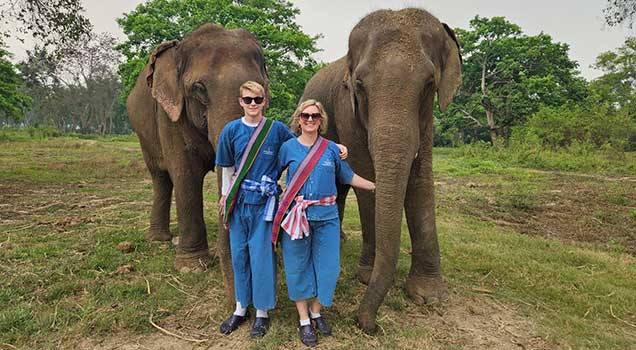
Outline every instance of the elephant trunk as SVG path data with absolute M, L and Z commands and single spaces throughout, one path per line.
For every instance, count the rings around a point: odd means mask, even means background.
M 376 173 L 375 216 L 376 242 L 374 266 L 365 295 L 359 310 L 359 322 L 363 329 L 371 330 L 375 328 L 375 318 L 377 311 L 393 282 L 396 271 L 400 245 L 401 227 L 405 197 L 412 164 L 416 154 L 419 141 L 419 126 L 417 113 L 409 110 L 416 110 L 418 105 L 415 100 L 410 103 L 406 101 L 400 106 L 392 106 L 390 111 L 380 109 L 380 113 L 374 115 L 370 107 L 369 124 L 369 145 Z

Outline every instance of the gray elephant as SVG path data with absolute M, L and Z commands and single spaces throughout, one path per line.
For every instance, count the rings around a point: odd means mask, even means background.
M 323 102 L 333 122 L 329 124 L 328 137 L 348 146 L 350 163 L 357 174 L 376 182 L 376 195 L 356 190 L 363 235 L 363 243 L 357 277 L 368 286 L 358 311 L 358 321 L 361 328 L 369 333 L 374 331 L 377 311 L 393 282 L 396 271 L 400 245 L 402 208 L 405 212 L 412 245 L 411 267 L 405 287 L 407 293 L 416 303 L 425 303 L 448 298 L 440 267 L 440 255 L 435 222 L 435 208 L 432 167 L 433 113 L 436 92 L 441 111 L 448 106 L 461 82 L 461 60 L 458 43 L 454 33 L 449 27 L 424 10 L 411 8 L 398 11 L 380 10 L 367 15 L 353 29 L 349 37 L 349 49 L 347 55 L 320 70 L 307 84 L 302 100 L 312 98 Z M 339 194 L 339 204 L 343 205 L 347 189 L 343 189 Z
M 177 248 L 175 266 L 179 270 L 200 270 L 210 259 L 205 224 L 203 218 L 203 200 L 202 193 L 204 176 L 214 167 L 215 150 L 223 125 L 243 114 L 238 101 L 240 84 L 248 80 L 253 80 L 267 87 L 268 81 L 262 49 L 252 34 L 243 29 L 227 30 L 214 24 L 205 24 L 188 35 L 182 40 L 163 43 L 154 50 L 147 65 L 140 74 L 127 102 L 127 108 L 132 126 L 139 138 L 144 158 L 152 178 L 154 195 L 149 229 L 147 235 L 148 240 L 164 241 L 172 238 L 169 228 L 171 197 L 174 188 L 180 236 Z M 230 260 L 227 231 L 220 224 L 217 254 L 221 257 L 227 295 L 233 295 L 233 277 Z

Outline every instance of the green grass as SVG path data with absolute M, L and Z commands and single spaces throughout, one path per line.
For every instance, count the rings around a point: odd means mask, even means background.
M 437 221 L 443 268 L 451 299 L 441 306 L 415 306 L 402 289 L 410 267 L 408 230 L 404 224 L 395 286 L 390 290 L 378 314 L 379 334 L 367 337 L 357 327 L 354 317 L 365 288 L 355 278 L 361 242 L 355 197 L 350 198 L 343 226 L 348 235 L 342 249 L 342 270 L 335 298 L 335 305 L 324 312 L 335 330 L 335 338 L 319 338 L 323 348 L 354 349 L 389 349 L 422 348 L 446 349 L 483 348 L 472 333 L 483 332 L 507 345 L 513 337 L 530 349 L 537 340 L 546 348 L 579 349 L 629 349 L 636 343 L 636 320 L 636 260 L 629 249 L 629 228 L 605 242 L 581 241 L 558 235 L 525 234 L 526 224 L 547 216 L 558 206 L 581 197 L 583 203 L 597 203 L 588 214 L 564 218 L 571 227 L 587 220 L 609 233 L 636 221 L 633 185 L 576 175 L 586 169 L 576 168 L 576 174 L 556 174 L 525 168 L 519 164 L 458 150 L 436 149 L 434 166 L 437 196 Z M 271 313 L 273 325 L 263 340 L 249 340 L 246 328 L 229 337 L 218 336 L 217 327 L 231 309 L 227 306 L 218 264 L 206 273 L 182 274 L 173 270 L 174 248 L 170 243 L 147 243 L 144 238 L 153 191 L 135 138 L 128 137 L 81 139 L 74 136 L 43 139 L 0 140 L 0 321 L 0 348 L 43 349 L 89 347 L 81 340 L 105 341 L 138 335 L 153 337 L 159 333 L 150 323 L 148 318 L 168 329 L 186 336 L 211 339 L 203 346 L 222 344 L 235 348 L 299 348 L 295 326 L 297 318 L 293 304 L 287 300 L 284 276 L 279 274 L 278 307 Z M 212 247 L 216 240 L 214 175 L 206 179 L 204 199 L 208 237 Z M 123 253 L 115 248 L 121 241 L 133 243 L 133 252 Z M 133 272 L 116 274 L 117 267 L 134 264 Z M 581 191 L 565 197 L 564 182 Z M 173 209 L 172 233 L 178 233 Z M 628 170 L 623 164 L 615 164 L 616 169 Z
M 485 143 L 476 143 L 452 149 L 448 148 L 438 150 L 446 154 L 451 154 L 456 158 L 462 158 L 469 163 L 462 168 L 477 164 L 485 171 L 512 166 L 526 167 L 538 169 L 570 172 L 575 171 L 611 175 L 634 175 L 636 171 L 636 152 L 622 152 L 614 150 L 597 149 L 583 144 L 571 146 L 567 149 L 553 149 L 542 147 L 526 145 L 514 145 L 502 148 L 494 148 Z

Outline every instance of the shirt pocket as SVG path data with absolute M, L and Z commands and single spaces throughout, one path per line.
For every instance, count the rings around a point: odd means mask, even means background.
M 336 180 L 335 175 L 335 163 L 332 159 L 326 158 L 328 159 L 322 158 L 319 162 L 316 167 L 317 192 L 318 192 L 321 198 L 331 195 L 336 193 L 336 188 L 335 184 Z

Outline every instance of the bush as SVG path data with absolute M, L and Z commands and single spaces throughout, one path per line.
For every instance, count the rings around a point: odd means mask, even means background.
M 533 146 L 543 146 L 554 149 L 565 147 L 569 148 L 576 154 L 582 154 L 589 153 L 590 149 L 610 148 L 615 151 L 631 151 L 636 150 L 636 122 L 623 110 L 615 111 L 606 105 L 599 105 L 587 104 L 590 108 L 568 105 L 557 107 L 544 107 L 530 117 L 524 126 L 513 128 L 509 144 L 518 147 L 522 145 Z

